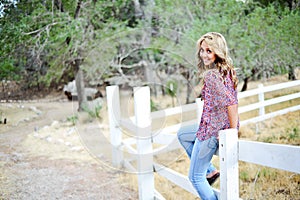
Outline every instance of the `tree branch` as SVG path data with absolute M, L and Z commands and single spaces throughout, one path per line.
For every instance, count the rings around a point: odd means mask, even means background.
M 54 5 L 55 3 L 56 8 L 60 10 L 62 12 L 64 12 L 63 4 L 61 0 L 55 0 Z
M 22 34 L 26 35 L 30 35 L 42 32 L 42 31 L 49 30 L 49 27 L 52 26 L 59 24 L 59 22 L 54 22 L 45 26 L 40 29 L 25 33 Z
M 115 64 L 113 63 L 110 65 L 111 67 L 119 69 L 123 68 L 125 69 L 129 69 L 141 67 L 147 66 L 147 62 L 143 60 L 140 61 L 140 62 L 130 65 Z
M 81 7 L 82 0 L 79 0 L 77 4 L 76 10 L 74 15 L 74 19 L 77 19 L 79 15 Z

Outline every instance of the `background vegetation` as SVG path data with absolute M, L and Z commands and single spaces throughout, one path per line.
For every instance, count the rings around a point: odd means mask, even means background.
M 249 0 L 245 1 L 229 0 L 186 1 L 182 0 L 116 0 L 112 1 L 98 0 L 45 0 L 41 1 L 35 0 L 22 1 L 18 0 L 1 0 L 0 7 L 0 78 L 3 88 L 6 81 L 13 81 L 22 88 L 17 92 L 3 91 L 7 98 L 25 98 L 24 93 L 33 90 L 47 92 L 60 89 L 63 84 L 75 79 L 79 95 L 79 105 L 87 99 L 81 91 L 86 85 L 95 87 L 116 84 L 127 86 L 150 85 L 154 94 L 165 93 L 165 86 L 168 81 L 175 81 L 182 85 L 186 85 L 186 103 L 192 101 L 191 90 L 199 82 L 195 62 L 195 41 L 204 33 L 210 31 L 220 32 L 226 37 L 229 44 L 231 55 L 238 70 L 240 79 L 243 84 L 242 90 L 246 90 L 248 81 L 285 73 L 289 73 L 289 79 L 295 79 L 294 71 L 299 65 L 299 50 L 300 38 L 297 27 L 300 23 L 299 8 L 300 3 L 296 0 L 283 1 L 257 0 Z

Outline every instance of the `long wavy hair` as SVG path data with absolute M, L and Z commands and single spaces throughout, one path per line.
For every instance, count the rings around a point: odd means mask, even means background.
M 221 73 L 223 80 L 229 73 L 234 84 L 234 88 L 237 88 L 238 80 L 232 61 L 232 59 L 230 58 L 226 40 L 222 34 L 215 32 L 209 32 L 200 37 L 200 38 L 197 42 L 197 54 L 198 62 L 197 64 L 200 72 L 204 72 L 209 69 L 213 69 L 216 68 Z M 216 55 L 216 59 L 214 63 L 210 66 L 205 66 L 200 54 L 201 45 L 204 40 L 209 47 Z

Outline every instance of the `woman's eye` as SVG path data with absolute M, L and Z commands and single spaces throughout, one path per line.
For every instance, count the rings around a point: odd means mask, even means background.
M 211 50 L 207 50 L 207 54 L 208 52 L 209 54 L 213 52 Z

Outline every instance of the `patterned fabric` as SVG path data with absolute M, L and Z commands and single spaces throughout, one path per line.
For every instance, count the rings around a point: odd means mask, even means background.
M 197 138 L 202 141 L 210 138 L 213 136 L 217 137 L 218 131 L 230 128 L 230 125 L 228 117 L 228 113 L 227 106 L 238 104 L 237 94 L 237 90 L 234 89 L 234 84 L 229 75 L 224 78 L 223 79 L 220 73 L 217 69 L 213 69 L 206 72 L 204 79 L 204 85 L 202 91 L 202 98 L 204 102 L 203 110 L 199 128 L 196 134 Z M 238 129 L 239 127 L 239 121 L 238 123 Z

